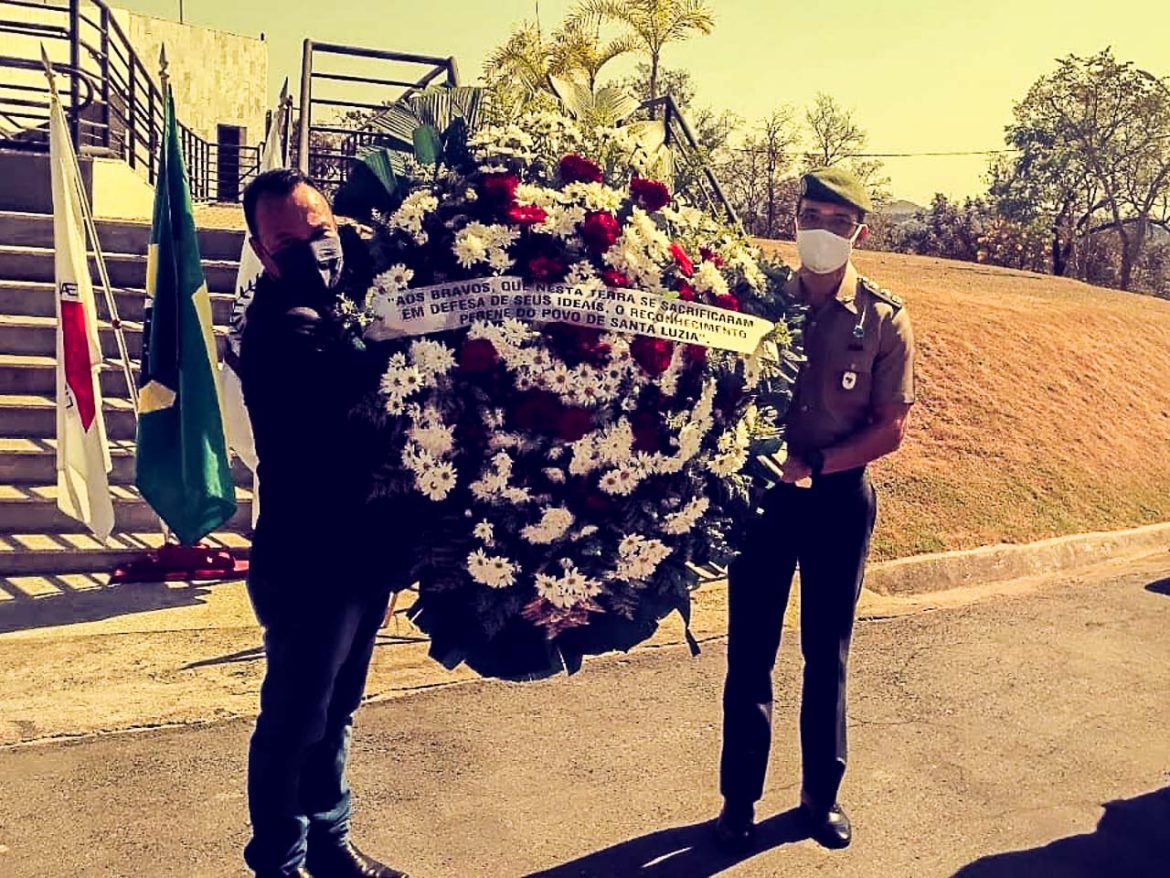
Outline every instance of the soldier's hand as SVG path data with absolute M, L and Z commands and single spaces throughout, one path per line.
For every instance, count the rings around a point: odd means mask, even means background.
M 810 480 L 812 474 L 810 468 L 801 458 L 789 455 L 784 461 L 781 468 L 781 479 L 786 483 L 794 484 Z

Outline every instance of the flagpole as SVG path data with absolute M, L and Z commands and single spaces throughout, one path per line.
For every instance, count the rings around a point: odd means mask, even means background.
M 94 251 L 94 255 L 111 324 L 114 332 L 123 371 L 136 420 L 138 416 L 137 384 L 133 379 L 128 349 L 113 290 L 88 199 L 81 184 L 82 176 L 76 151 L 68 149 L 75 174 L 76 188 L 84 225 Z M 59 102 L 52 65 L 42 42 L 41 47 L 42 60 L 50 88 L 51 100 Z

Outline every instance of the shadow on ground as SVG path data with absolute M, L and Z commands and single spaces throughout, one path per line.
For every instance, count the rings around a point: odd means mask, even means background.
M 1159 580 L 1149 584 L 1145 587 L 1147 591 L 1158 594 L 1170 596 L 1170 578 Z
M 155 610 L 201 604 L 211 588 L 224 583 L 218 582 L 184 583 L 135 583 L 120 585 L 107 585 L 93 575 L 80 585 L 59 575 L 37 578 L 54 589 L 54 593 L 32 596 L 20 587 L 17 580 L 0 578 L 0 590 L 7 599 L 0 602 L 0 634 L 46 627 L 93 622 Z
M 954 878 L 1016 878 L 1021 875 L 1049 878 L 1152 878 L 1170 873 L 1170 786 L 1135 798 L 1106 803 L 1105 812 L 1094 832 L 1057 840 L 1041 848 L 992 855 L 973 862 L 956 873 Z
M 265 656 L 263 645 L 236 652 L 200 660 L 184 665 L 181 670 L 189 670 L 222 665 L 243 663 L 262 660 Z M 377 635 L 375 641 L 375 648 L 406 644 L 427 642 L 427 638 L 422 636 L 406 636 L 390 634 L 383 632 Z
M 710 878 L 738 863 L 775 848 L 807 838 L 798 809 L 794 808 L 758 823 L 757 841 L 752 851 L 743 857 L 724 854 L 714 845 L 712 821 L 653 832 L 589 854 L 546 870 L 532 873 L 525 878 L 649 878 Z

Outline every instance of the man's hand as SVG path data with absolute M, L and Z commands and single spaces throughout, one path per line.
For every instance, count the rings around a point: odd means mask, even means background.
M 781 463 L 781 478 L 784 483 L 794 484 L 811 479 L 811 470 L 807 463 L 800 457 L 790 455 Z

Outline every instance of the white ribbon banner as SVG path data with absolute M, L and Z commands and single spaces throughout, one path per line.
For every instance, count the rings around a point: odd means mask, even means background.
M 753 353 L 775 324 L 763 318 L 634 289 L 527 283 L 518 276 L 501 276 L 407 289 L 388 296 L 375 323 L 367 330 L 366 337 L 376 340 L 433 333 L 467 327 L 476 321 L 500 322 L 509 318 L 531 322 L 556 322 L 641 335 L 749 354 Z

